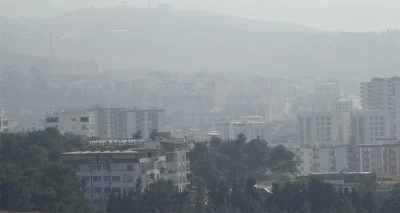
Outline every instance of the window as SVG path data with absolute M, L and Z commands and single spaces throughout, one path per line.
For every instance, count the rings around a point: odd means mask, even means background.
M 89 122 L 89 117 L 80 117 L 80 122 Z
M 93 176 L 93 182 L 101 182 L 101 176 Z
M 71 118 L 71 121 L 74 122 L 76 121 L 76 118 Z
M 96 164 L 94 165 L 93 166 L 93 170 L 96 171 L 100 171 L 101 169 L 101 164 Z
M 109 182 L 111 180 L 110 176 L 104 176 L 103 179 L 104 182 Z
M 112 187 L 112 193 L 121 193 L 121 188 L 119 187 Z
M 133 175 L 123 175 L 123 182 L 126 183 L 130 183 L 134 182 L 134 178 Z
M 100 187 L 94 187 L 93 189 L 93 193 L 101 193 L 102 192 L 102 188 Z
M 115 182 L 120 182 L 120 176 L 112 176 L 112 181 Z
M 110 169 L 110 164 L 103 164 L 103 170 L 105 170 L 109 171 Z
M 110 193 L 111 192 L 110 187 L 104 187 L 104 193 Z
M 59 118 L 57 117 L 46 117 L 46 123 L 55 123 L 59 122 Z
M 127 171 L 133 171 L 133 165 L 127 165 Z
M 86 183 L 90 181 L 90 176 L 82 176 L 82 181 L 83 179 Z

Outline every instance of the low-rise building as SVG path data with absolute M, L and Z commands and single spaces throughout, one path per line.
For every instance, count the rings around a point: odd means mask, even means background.
M 348 165 L 348 145 L 340 143 L 333 143 L 329 144 L 326 144 L 310 146 L 305 146 L 295 149 L 296 159 L 298 163 L 298 167 L 299 175 L 307 175 L 311 173 L 343 172 L 347 171 Z
M 361 144 L 356 146 L 353 153 L 355 161 L 353 168 L 356 172 L 371 172 L 375 173 L 380 176 L 391 176 L 400 174 L 400 142 L 395 140 L 389 141 L 380 140 L 374 144 Z
M 217 123 L 215 126 L 216 130 L 221 133 L 221 139 L 226 140 L 232 140 L 236 138 L 238 134 L 243 134 L 245 135 L 247 139 L 265 138 L 267 134 L 267 123 L 263 121 L 261 117 L 259 116 L 244 116 L 246 117 L 241 117 L 241 121 L 234 121 L 221 123 Z
M 139 178 L 142 182 L 143 190 L 150 184 L 160 179 L 171 180 L 177 191 L 184 191 L 189 183 L 187 179 L 187 175 L 190 171 L 189 166 L 189 162 L 185 156 L 188 150 L 186 140 L 182 139 L 168 139 L 164 140 L 151 141 L 135 140 L 111 140 L 91 141 L 92 150 L 63 153 L 63 162 L 73 167 L 78 177 L 86 181 L 84 192 L 85 197 L 90 200 L 91 205 L 96 206 L 102 203 L 109 193 L 123 193 L 124 190 L 128 192 L 135 187 L 135 183 Z

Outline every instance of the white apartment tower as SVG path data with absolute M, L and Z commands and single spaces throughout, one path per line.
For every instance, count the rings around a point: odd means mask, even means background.
M 89 108 L 88 110 L 90 118 L 93 122 L 91 124 L 94 131 L 94 136 L 98 137 L 101 139 L 125 139 L 127 135 L 126 124 L 126 115 L 125 108 L 109 107 L 111 108 L 105 107 L 95 106 L 97 107 Z
M 399 119 L 397 115 L 400 115 L 399 101 L 400 99 L 400 77 L 394 77 L 390 78 L 374 78 L 369 82 L 362 82 L 360 87 L 361 91 L 361 105 L 363 109 L 368 110 L 383 110 L 385 114 L 390 120 L 390 136 L 395 138 L 396 132 L 400 132 L 399 131 L 396 126 L 397 120 Z
M 300 136 L 300 140 L 303 145 L 323 143 L 335 141 L 338 141 L 338 126 L 335 117 L 332 112 L 328 111 L 313 111 L 309 112 L 305 112 L 299 113 L 298 117 Z
M 375 143 L 378 139 L 386 139 L 390 137 L 391 121 L 386 112 L 382 110 L 361 110 L 357 111 L 353 111 L 351 115 L 351 142 L 353 145 L 366 144 L 371 144 Z

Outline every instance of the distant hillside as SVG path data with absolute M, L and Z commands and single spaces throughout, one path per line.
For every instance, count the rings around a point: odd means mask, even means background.
M 251 20 L 201 11 L 191 11 L 164 9 L 143 9 L 122 6 L 97 10 L 93 9 L 81 10 L 52 19 L 32 20 L 0 20 L 0 49 L 40 56 L 48 57 L 51 46 L 54 57 L 76 61 L 96 61 L 106 68 L 124 68 L 128 67 L 192 71 L 200 69 L 214 72 L 219 71 L 251 72 L 275 77 L 300 78 L 307 76 L 337 78 L 356 81 L 374 76 L 389 76 L 397 74 L 400 66 L 400 32 L 388 32 L 380 34 L 368 33 L 339 33 L 325 32 L 294 24 Z

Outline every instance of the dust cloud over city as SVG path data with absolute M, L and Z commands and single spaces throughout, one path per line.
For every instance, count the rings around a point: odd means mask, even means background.
M 124 0 L 0 0 L 0 212 L 195 212 L 199 213 L 224 212 L 312 213 L 331 212 L 400 212 L 400 48 L 400 5 L 398 1 L 346 0 L 246 0 Z

